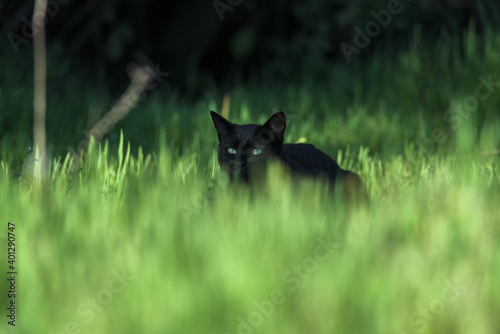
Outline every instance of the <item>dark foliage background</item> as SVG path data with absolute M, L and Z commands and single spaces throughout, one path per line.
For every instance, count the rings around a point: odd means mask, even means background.
M 443 117 L 449 108 L 461 103 L 478 86 L 478 77 L 498 73 L 498 23 L 500 19 L 500 6 L 494 1 L 443 0 L 439 1 L 421 0 L 279 0 L 261 1 L 239 0 L 145 1 L 49 0 L 47 26 L 47 127 L 48 149 L 55 157 L 71 152 L 93 126 L 117 101 L 130 83 L 126 68 L 132 63 L 149 63 L 170 74 L 158 87 L 147 92 L 138 106 L 105 136 L 116 147 L 122 129 L 136 151 L 139 146 L 149 153 L 166 141 L 178 154 L 191 150 L 207 138 L 214 138 L 207 110 L 221 111 L 224 93 L 231 97 L 231 117 L 243 122 L 263 120 L 276 108 L 286 111 L 293 128 L 293 116 L 308 122 L 300 135 L 306 137 L 314 132 L 323 135 L 310 139 L 334 152 L 338 148 L 370 146 L 371 152 L 388 154 L 406 152 L 406 143 L 417 141 L 424 142 L 435 127 L 445 127 L 451 140 L 439 145 L 440 149 L 451 148 L 459 141 L 459 135 Z M 0 158 L 11 163 L 21 161 L 32 142 L 33 90 L 33 42 L 30 35 L 33 1 L 0 0 L 0 62 L 3 66 L 0 78 L 0 149 L 10 153 Z M 464 123 L 463 131 L 474 135 L 461 140 L 469 145 L 480 145 L 482 132 L 494 135 L 498 112 L 495 98 L 489 98 Z M 362 47 L 347 58 L 342 50 L 342 45 L 356 46 L 356 36 L 375 20 L 374 14 L 385 10 L 396 2 L 402 9 Z M 230 9 L 219 14 L 213 4 Z
M 352 43 L 355 26 L 364 30 L 365 24 L 373 19 L 371 12 L 386 9 L 389 2 L 385 0 L 266 0 L 218 1 L 219 7 L 224 5 L 232 7 L 219 16 L 215 8 L 216 1 L 208 0 L 174 1 L 144 0 L 50 0 L 49 4 L 47 29 L 49 45 L 60 48 L 71 57 L 73 65 L 89 67 L 96 73 L 104 74 L 107 82 L 114 91 L 121 91 L 127 82 L 124 68 L 132 61 L 144 62 L 148 59 L 171 73 L 170 81 L 188 95 L 197 93 L 213 80 L 225 90 L 237 82 L 264 74 L 277 80 L 300 81 L 305 71 L 309 77 L 321 79 L 322 70 L 330 63 L 346 61 L 339 47 L 340 42 Z M 431 40 L 445 31 L 458 35 L 473 19 L 480 34 L 485 23 L 500 22 L 499 4 L 492 0 L 479 1 L 467 0 L 403 0 L 399 2 L 405 10 L 391 18 L 391 23 L 376 37 L 377 43 L 372 43 L 361 50 L 366 59 L 374 52 L 375 47 L 389 46 L 395 50 L 406 48 L 415 26 L 421 26 L 424 37 Z M 31 19 L 34 1 L 0 0 L 0 18 L 2 35 L 15 34 L 22 37 L 27 21 Z M 27 47 L 22 42 L 18 47 Z

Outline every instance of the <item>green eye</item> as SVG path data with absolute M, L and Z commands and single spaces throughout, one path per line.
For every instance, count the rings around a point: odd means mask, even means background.
M 232 148 L 228 148 L 228 152 L 231 154 L 236 154 L 236 150 Z
M 255 149 L 252 151 L 253 155 L 258 155 L 262 153 L 262 149 Z

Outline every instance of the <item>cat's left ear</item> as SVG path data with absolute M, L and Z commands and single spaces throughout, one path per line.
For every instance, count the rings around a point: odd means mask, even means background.
M 224 136 L 225 135 L 234 128 L 234 124 L 230 122 L 223 117 L 213 111 L 210 111 L 213 122 L 215 127 L 217 131 L 219 140 L 221 140 Z
M 284 138 L 284 134 L 286 127 L 286 118 L 284 113 L 283 112 L 279 112 L 274 114 L 273 114 L 269 120 L 263 125 L 263 129 L 268 129 L 272 131 L 272 133 L 278 136 L 278 138 L 282 139 Z

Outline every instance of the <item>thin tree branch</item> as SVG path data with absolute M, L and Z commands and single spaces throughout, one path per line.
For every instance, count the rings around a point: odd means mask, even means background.
M 130 112 L 137 104 L 146 90 L 154 80 L 154 70 L 147 66 L 140 66 L 133 64 L 128 67 L 128 73 L 131 79 L 131 83 L 127 89 L 122 95 L 118 101 L 92 128 L 87 134 L 86 139 L 82 140 L 78 145 L 75 156 L 76 164 L 78 165 L 87 153 L 91 137 L 95 143 L 99 142 L 110 129 Z
M 32 28 L 34 36 L 34 119 L 33 132 L 35 147 L 35 155 L 38 162 L 35 166 L 35 171 L 34 173 L 35 179 L 40 181 L 45 172 L 46 134 L 45 129 L 46 107 L 46 58 L 45 23 L 47 0 L 35 0 L 34 11 L 32 21 Z

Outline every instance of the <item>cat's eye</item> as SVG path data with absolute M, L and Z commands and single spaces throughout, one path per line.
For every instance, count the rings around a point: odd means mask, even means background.
M 262 149 L 255 149 L 252 151 L 253 155 L 258 155 L 262 153 Z
M 236 150 L 232 148 L 228 148 L 228 152 L 231 154 L 236 154 Z

